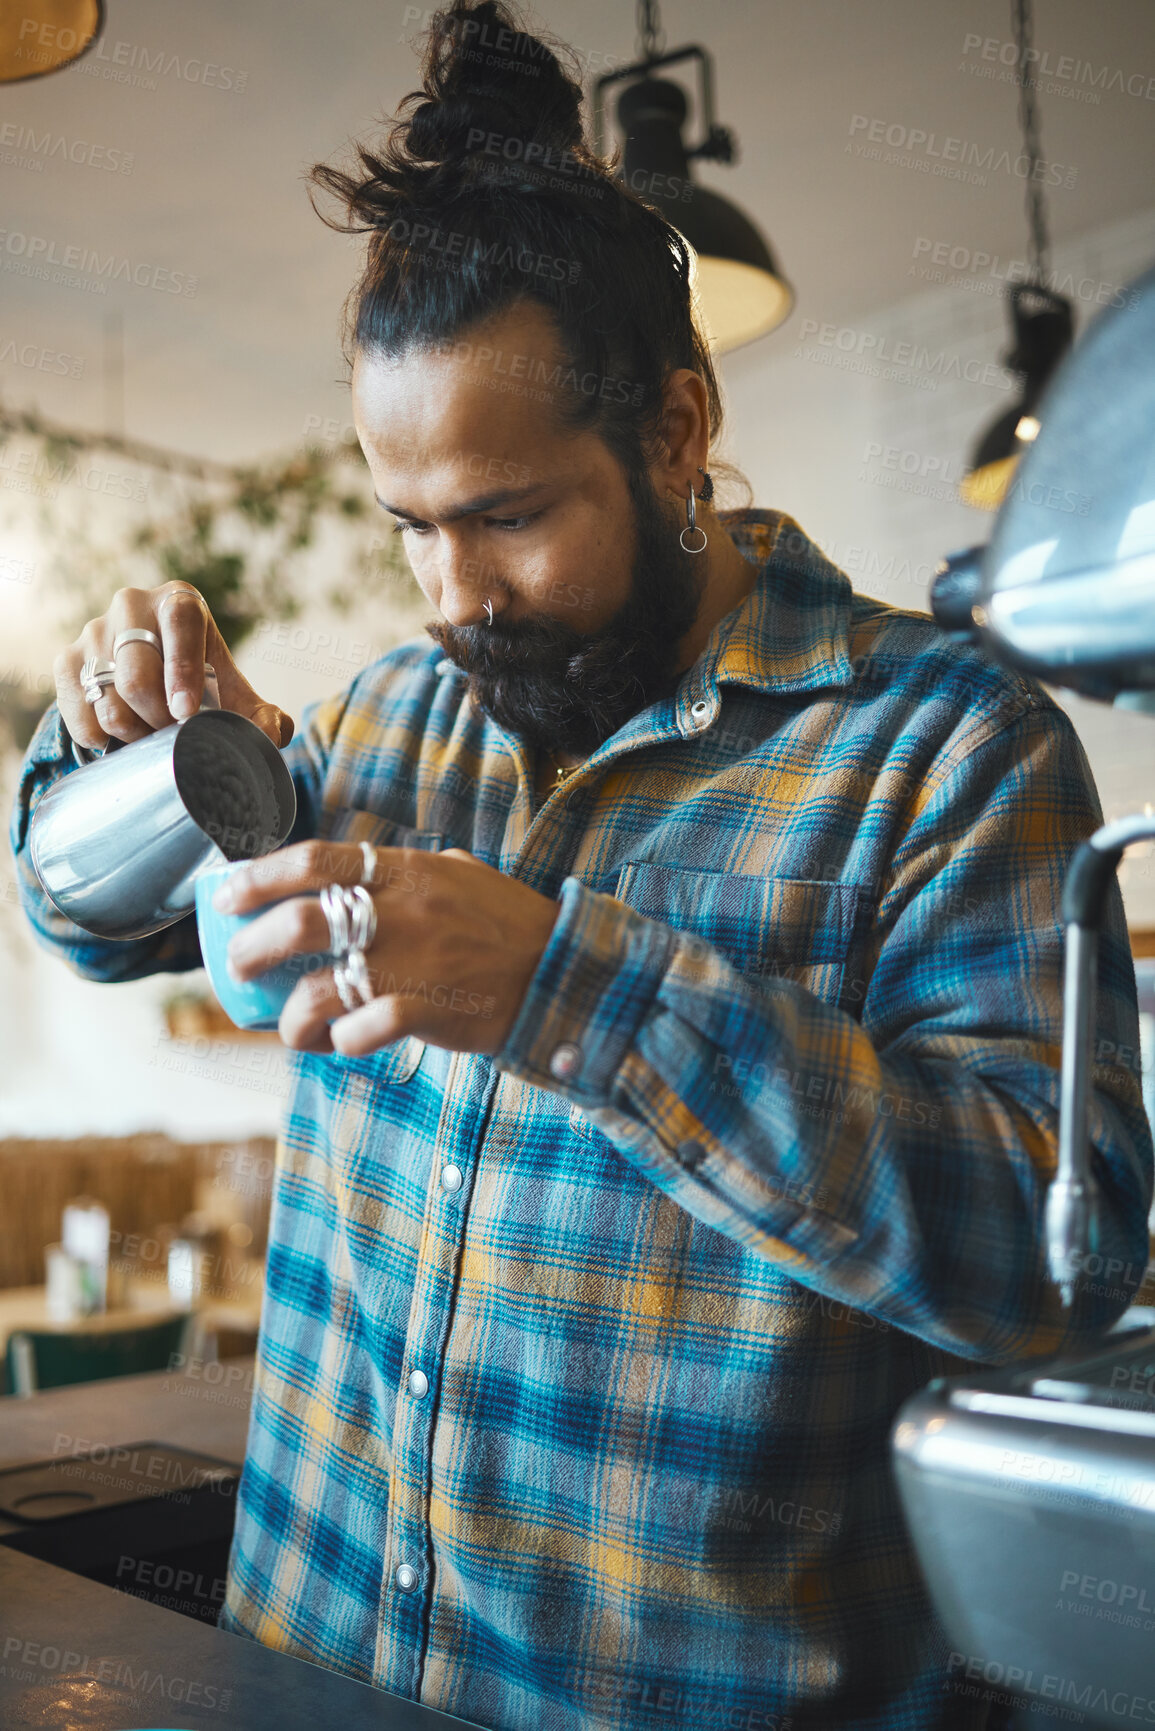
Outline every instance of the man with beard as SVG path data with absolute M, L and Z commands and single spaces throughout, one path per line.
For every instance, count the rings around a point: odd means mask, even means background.
M 280 1141 L 253 1408 L 223 1627 L 501 1731 L 668 1724 L 932 1731 L 983 1725 L 985 1713 L 935 1625 L 896 1503 L 887 1438 L 899 1404 L 934 1375 L 1081 1342 L 1122 1314 L 1146 1263 L 1152 1149 L 1136 1076 L 1124 1065 L 1097 1066 L 1091 1127 L 1101 1197 L 1099 1264 L 1134 1271 L 1130 1281 L 1084 1283 L 1067 1313 L 1046 1278 L 1041 1204 L 1056 1163 L 1064 862 L 1101 815 L 1074 729 L 1041 688 L 941 640 L 928 620 L 861 596 L 780 511 L 714 508 L 719 392 L 692 310 L 686 244 L 584 149 L 578 91 L 549 51 L 490 0 L 434 20 L 423 88 L 379 155 L 363 151 L 359 172 L 315 171 L 370 240 L 351 315 L 353 412 L 375 489 L 440 620 L 316 706 L 285 750 L 300 804 L 290 845 L 238 872 L 232 907 L 260 913 L 231 949 L 239 975 L 253 978 L 286 950 L 330 951 L 322 890 L 368 888 L 377 925 L 356 975 L 323 968 L 298 985 L 279 1022 L 295 1074 Z M 284 744 L 292 725 L 242 679 L 195 591 L 125 589 L 57 660 L 57 695 L 27 755 L 12 831 L 25 907 L 43 939 L 94 979 L 197 966 L 193 923 L 121 946 L 90 940 L 49 908 L 26 862 L 27 817 L 80 743 L 133 739 L 195 710 L 207 657 L 222 698 Z M 1135 982 L 1117 890 L 1103 927 L 1097 1020 L 1102 1053 L 1137 1049 Z M 88 702 L 79 675 L 91 655 L 113 659 L 116 679 Z
M 355 415 L 382 507 L 393 514 L 419 583 L 446 619 L 426 629 L 468 676 L 470 693 L 480 708 L 537 752 L 539 794 L 649 704 L 674 692 L 681 673 L 693 663 L 716 623 L 752 588 L 756 573 L 697 497 L 713 489 L 706 470 L 709 411 L 704 381 L 688 368 L 668 377 L 667 428 L 679 423 L 679 444 L 656 475 L 641 463 L 625 472 L 595 435 L 571 432 L 558 412 L 560 392 L 538 390 L 527 403 L 513 394 L 487 395 L 507 359 L 517 356 L 530 376 L 554 376 L 561 370 L 556 329 L 542 306 L 520 300 L 448 350 L 413 353 L 395 361 L 360 352 L 352 372 Z M 513 486 L 462 488 L 458 455 L 485 448 L 485 473 L 516 478 Z M 703 522 L 684 535 L 682 513 L 692 487 Z M 407 433 L 419 412 L 426 433 L 420 450 Z M 442 492 L 443 475 L 451 495 L 441 510 L 423 507 Z M 702 459 L 681 489 L 676 478 L 694 456 Z

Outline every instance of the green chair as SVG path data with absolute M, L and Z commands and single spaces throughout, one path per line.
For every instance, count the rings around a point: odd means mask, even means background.
M 192 1313 L 183 1313 L 135 1327 L 70 1332 L 21 1329 L 10 1335 L 7 1345 L 7 1387 L 16 1396 L 28 1396 L 42 1389 L 132 1375 L 169 1368 L 175 1355 L 183 1353 L 188 1332 L 195 1319 Z

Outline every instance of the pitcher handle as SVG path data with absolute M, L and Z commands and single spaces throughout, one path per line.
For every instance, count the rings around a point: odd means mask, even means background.
M 72 740 L 72 751 L 76 763 L 82 767 L 122 747 L 127 742 L 111 737 L 104 748 L 98 751 L 83 746 L 76 741 Z M 204 687 L 200 711 L 221 708 L 215 668 L 206 662 L 204 666 Z

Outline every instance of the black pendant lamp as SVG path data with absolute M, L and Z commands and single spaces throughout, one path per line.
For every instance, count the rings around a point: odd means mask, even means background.
M 729 200 L 692 182 L 690 163 L 697 159 L 733 162 L 735 145 L 731 131 L 714 123 L 712 59 L 700 46 L 690 46 L 661 54 L 656 0 L 638 0 L 638 61 L 598 79 L 594 88 L 595 141 L 599 154 L 603 154 L 603 97 L 609 86 L 626 81 L 616 114 L 625 143 L 620 179 L 682 234 L 695 253 L 696 291 L 713 349 L 724 354 L 773 330 L 789 315 L 794 301 L 792 289 L 781 274 L 767 242 L 752 222 Z M 689 108 L 682 86 L 654 75 L 657 69 L 690 59 L 697 63 L 700 76 L 700 105 L 705 136 L 696 146 L 687 146 L 682 135 Z
M 1028 161 L 1027 198 L 1029 225 L 1029 264 L 1027 280 L 1007 288 L 1013 341 L 1002 362 L 1019 376 L 1019 391 L 1013 407 L 990 426 L 977 443 L 959 490 L 963 503 L 983 509 L 997 509 L 1006 495 L 1021 455 L 1037 437 L 1040 427 L 1039 406 L 1043 393 L 1074 338 L 1072 303 L 1045 285 L 1049 270 L 1049 246 L 1039 168 L 1041 154 L 1033 84 L 1028 70 L 1033 58 L 1031 0 L 1012 0 L 1012 20 L 1017 48 L 1017 78 L 1024 154 Z
M 44 76 L 67 67 L 86 53 L 99 36 L 104 24 L 103 0 L 16 0 L 11 4 L 0 5 L 0 82 L 11 83 Z

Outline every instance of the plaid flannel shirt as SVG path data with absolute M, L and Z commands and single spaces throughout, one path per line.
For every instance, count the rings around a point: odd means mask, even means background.
M 935 1375 L 1073 1346 L 1120 1315 L 1146 1264 L 1153 1153 L 1136 1073 L 1137 997 L 1120 896 L 1113 888 L 1101 944 L 1090 1132 L 1103 1199 L 1101 1255 L 1122 1277 L 1085 1281 L 1073 1316 L 1062 1313 L 1044 1272 L 1042 1201 L 1056 1163 L 1063 872 L 1074 849 L 1102 820 L 1088 764 L 1069 720 L 1039 686 L 945 640 L 926 617 L 857 594 L 788 516 L 751 510 L 724 519 L 759 578 L 669 697 L 633 717 L 540 805 L 524 745 L 467 704 L 463 677 L 423 638 L 385 655 L 335 698 L 311 706 L 286 754 L 299 794 L 295 834 L 427 849 L 460 846 L 560 902 L 560 914 L 507 1043 L 494 1060 L 402 1039 L 362 1059 L 296 1054 L 278 1153 L 254 1403 L 222 1627 L 499 1731 L 672 1725 L 910 1731 L 982 1724 L 983 1709 L 950 1685 L 945 1640 L 928 1606 L 897 1504 L 887 1438 L 898 1405 Z M 29 809 L 72 760 L 54 704 L 31 746 L 12 827 L 25 908 L 44 941 L 85 974 L 108 981 L 198 965 L 194 921 L 124 945 L 90 940 L 47 906 L 23 851 Z

